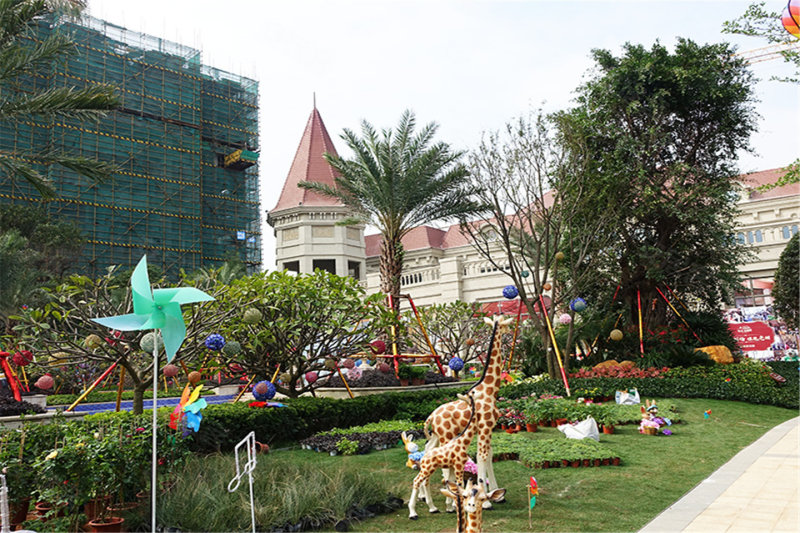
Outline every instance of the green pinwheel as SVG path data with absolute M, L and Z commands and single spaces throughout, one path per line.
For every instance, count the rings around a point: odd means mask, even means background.
M 172 360 L 186 336 L 186 329 L 180 305 L 214 300 L 215 299 L 199 289 L 188 287 L 157 289 L 151 289 L 147 268 L 146 255 L 141 258 L 131 276 L 131 287 L 134 313 L 117 316 L 91 319 L 95 322 L 109 328 L 124 331 L 160 329 L 168 362 Z

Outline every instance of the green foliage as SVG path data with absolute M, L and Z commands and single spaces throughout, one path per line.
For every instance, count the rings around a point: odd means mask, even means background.
M 313 385 L 305 382 L 300 378 L 309 371 L 326 371 L 325 358 L 340 359 L 364 350 L 391 318 L 379 295 L 366 296 L 364 291 L 353 278 L 337 276 L 318 269 L 314 273 L 294 276 L 286 272 L 259 273 L 232 281 L 224 297 L 216 301 L 216 307 L 233 317 L 220 326 L 220 332 L 229 340 L 239 341 L 242 351 L 234 356 L 220 355 L 223 360 L 240 364 L 247 374 L 262 379 L 269 379 L 277 367 L 291 376 L 287 383 L 276 383 L 276 390 L 291 397 L 295 397 L 325 383 L 322 379 Z M 261 319 L 254 323 L 245 322 L 242 315 L 253 308 L 261 313 Z
M 343 436 L 336 444 L 337 451 L 343 455 L 354 455 L 357 453 L 359 445 L 357 441 L 351 440 Z
M 775 273 L 775 281 L 772 292 L 774 300 L 774 307 L 780 317 L 784 319 L 790 328 L 797 328 L 800 323 L 800 233 L 796 233 L 789 241 L 780 256 L 778 267 Z
M 593 199 L 574 215 L 579 219 L 600 216 L 612 204 L 618 216 L 603 229 L 614 237 L 611 246 L 596 251 L 608 260 L 604 269 L 621 283 L 618 299 L 620 308 L 629 317 L 628 324 L 636 324 L 638 294 L 645 305 L 644 321 L 650 327 L 667 324 L 668 308 L 655 289 L 664 290 L 665 282 L 683 298 L 696 297 L 706 309 L 715 309 L 738 285 L 738 266 L 747 254 L 744 248 L 730 243 L 735 224 L 736 159 L 739 151 L 746 148 L 756 127 L 752 76 L 729 44 L 699 45 L 687 39 L 679 39 L 673 52 L 658 43 L 647 49 L 640 45 L 626 44 L 619 58 L 604 49 L 593 51 L 597 72 L 578 91 L 578 107 L 559 116 L 564 128 L 587 140 L 584 148 L 593 162 L 586 178 L 584 193 Z M 609 284 L 592 297 L 597 302 L 610 302 L 617 284 Z
M 57 117 L 61 119 L 96 121 L 118 106 L 121 101 L 111 85 L 94 84 L 84 88 L 62 87 L 36 88 L 27 83 L 25 92 L 19 89 L 19 78 L 38 75 L 43 69 L 53 69 L 55 64 L 75 52 L 76 46 L 65 32 L 55 32 L 43 39 L 38 39 L 32 34 L 36 26 L 56 10 L 61 14 L 79 15 L 82 3 L 59 0 L 6 0 L 0 13 L 0 32 L 3 38 L 0 42 L 0 88 L 4 96 L 0 104 L 0 119 L 5 127 L 21 122 L 45 123 Z M 14 179 L 22 178 L 32 185 L 43 198 L 56 197 L 56 192 L 45 173 L 27 162 L 33 160 L 47 167 L 55 163 L 96 182 L 107 179 L 116 168 L 111 165 L 77 155 L 56 152 L 44 144 L 31 153 L 22 153 L 6 150 L 0 151 L 0 170 Z
M 356 433 L 378 432 L 401 431 L 408 431 L 418 429 L 422 429 L 422 424 L 418 422 L 414 422 L 410 420 L 398 419 L 393 420 L 384 420 L 359 426 L 354 426 L 347 428 L 336 428 L 318 433 L 318 435 L 346 435 Z

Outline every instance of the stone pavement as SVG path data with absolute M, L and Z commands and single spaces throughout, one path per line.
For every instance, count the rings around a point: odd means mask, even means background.
M 800 532 L 800 506 L 798 489 L 800 485 L 800 417 L 790 420 L 770 430 L 752 444 L 743 450 L 643 528 L 639 533 L 674 532 L 748 532 Z

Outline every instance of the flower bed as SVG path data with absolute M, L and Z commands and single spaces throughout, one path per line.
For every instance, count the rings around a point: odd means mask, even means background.
M 606 446 L 591 439 L 531 439 L 521 435 L 512 435 L 501 433 L 494 433 L 492 440 L 493 457 L 495 461 L 510 460 L 518 460 L 527 466 L 533 468 L 554 468 L 564 466 L 599 466 L 618 465 L 621 459 Z M 476 447 L 474 442 L 470 452 L 475 453 Z
M 401 439 L 401 435 L 403 431 L 417 439 L 422 437 L 421 424 L 406 420 L 393 420 L 342 429 L 338 428 L 318 433 L 300 441 L 302 448 L 320 452 L 326 452 L 335 455 L 339 453 L 344 455 L 363 454 L 373 450 L 380 450 L 395 446 Z

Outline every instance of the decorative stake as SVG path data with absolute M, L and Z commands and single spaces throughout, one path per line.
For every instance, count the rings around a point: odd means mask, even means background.
M 641 304 L 641 300 L 640 291 L 637 287 L 637 295 L 638 317 L 639 338 L 640 342 L 640 352 L 644 357 L 643 332 L 642 309 Z
M 553 330 L 542 295 L 540 293 L 540 301 L 543 314 L 554 349 L 556 354 L 562 377 L 568 397 L 572 396 L 571 395 L 570 389 L 558 346 L 554 334 Z
M 95 322 L 111 329 L 130 331 L 154 329 L 153 365 L 152 438 L 152 470 L 151 495 L 152 508 L 151 519 L 151 530 L 156 531 L 157 465 L 157 397 L 158 375 L 158 344 L 159 332 L 163 340 L 167 362 L 171 362 L 186 336 L 186 329 L 180 305 L 214 300 L 215 299 L 199 289 L 188 287 L 158 289 L 152 290 L 147 270 L 146 256 L 144 254 L 131 275 L 131 288 L 134 313 L 116 316 L 91 319 Z
M 235 450 L 235 457 L 236 473 L 229 483 L 227 487 L 229 493 L 235 492 L 238 488 L 242 477 L 247 473 L 249 484 L 249 488 L 251 512 L 251 521 L 253 533 L 256 531 L 255 523 L 254 508 L 253 481 L 253 472 L 257 464 L 256 451 L 255 433 L 252 430 L 245 438 L 236 445 Z M 240 465 L 239 452 L 243 446 L 246 447 L 246 461 L 244 465 Z

